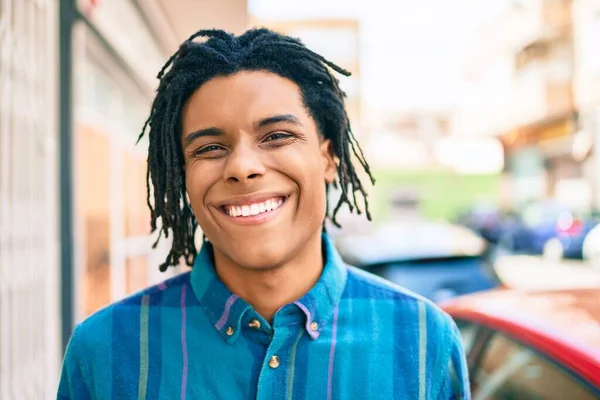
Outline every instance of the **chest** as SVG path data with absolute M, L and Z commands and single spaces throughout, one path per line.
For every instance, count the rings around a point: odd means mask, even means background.
M 153 331 L 149 331 L 147 344 L 136 348 L 125 346 L 120 350 L 124 353 L 112 365 L 112 396 L 98 398 L 147 399 L 355 399 L 376 398 L 380 399 L 417 398 L 416 390 L 419 386 L 418 350 L 405 335 L 384 334 L 372 326 L 354 327 L 338 326 L 336 332 L 326 328 L 317 339 L 312 339 L 301 325 L 278 328 L 270 335 L 245 329 L 233 343 L 226 343 L 209 330 L 189 329 L 184 333 L 167 325 L 162 328 L 161 334 L 172 333 L 170 340 L 152 340 Z

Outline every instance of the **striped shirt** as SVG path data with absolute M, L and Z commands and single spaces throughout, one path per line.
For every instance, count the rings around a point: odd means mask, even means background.
M 405 399 L 470 399 L 468 375 L 459 331 L 451 318 L 429 301 L 379 278 L 344 264 L 328 238 L 324 236 L 326 262 L 320 279 L 308 293 L 297 301 L 280 308 L 270 324 L 242 299 L 228 290 L 215 273 L 210 244 L 204 245 L 196 259 L 192 270 L 100 310 L 77 326 L 67 348 L 57 399 L 260 399 Z

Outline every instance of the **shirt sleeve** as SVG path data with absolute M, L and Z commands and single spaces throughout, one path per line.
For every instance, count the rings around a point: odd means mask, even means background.
M 438 400 L 471 400 L 469 376 L 465 352 L 461 334 L 453 320 L 451 323 L 451 352 L 446 366 L 444 366 L 445 370 L 442 387 Z
M 80 359 L 82 355 L 81 345 L 76 328 L 68 344 L 63 362 L 62 370 L 57 395 L 57 400 L 84 400 L 93 399 L 86 383 L 85 371 L 82 367 Z

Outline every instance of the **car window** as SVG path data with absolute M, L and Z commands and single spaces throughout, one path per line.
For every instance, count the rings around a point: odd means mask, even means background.
M 491 339 L 481 359 L 476 372 L 473 377 L 472 388 L 473 400 L 511 400 L 518 399 L 541 400 L 562 400 L 566 399 L 589 400 L 597 399 L 596 395 L 582 382 L 562 368 L 522 345 L 515 342 L 500 334 L 495 334 Z

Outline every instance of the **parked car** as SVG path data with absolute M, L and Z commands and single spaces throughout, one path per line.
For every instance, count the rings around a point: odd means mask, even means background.
M 600 270 L 600 224 L 593 229 L 589 232 L 584 241 L 583 246 L 583 258 L 593 267 Z
M 444 302 L 441 307 L 453 317 L 462 333 L 469 367 L 473 399 L 528 399 L 561 400 L 568 399 L 587 400 L 600 399 L 600 288 L 533 292 L 508 289 L 501 289 L 470 295 Z
M 336 241 L 336 245 L 343 259 L 348 263 L 369 271 L 435 301 L 460 295 L 488 289 L 498 286 L 499 282 L 487 258 L 487 245 L 483 239 L 465 227 L 444 222 L 420 222 L 388 224 L 367 232 L 339 236 Z
M 463 225 L 477 233 L 491 244 L 497 244 L 506 230 L 510 228 L 515 220 L 515 216 L 497 207 L 482 205 L 478 205 L 458 215 L 456 219 L 456 223 Z
M 583 243 L 586 236 L 598 223 L 597 218 L 577 216 L 567 208 L 551 201 L 538 203 L 532 204 L 525 208 L 518 223 L 514 224 L 512 229 L 506 229 L 500 242 L 503 246 L 515 252 L 529 254 L 544 255 L 550 258 L 570 258 L 581 259 Z

